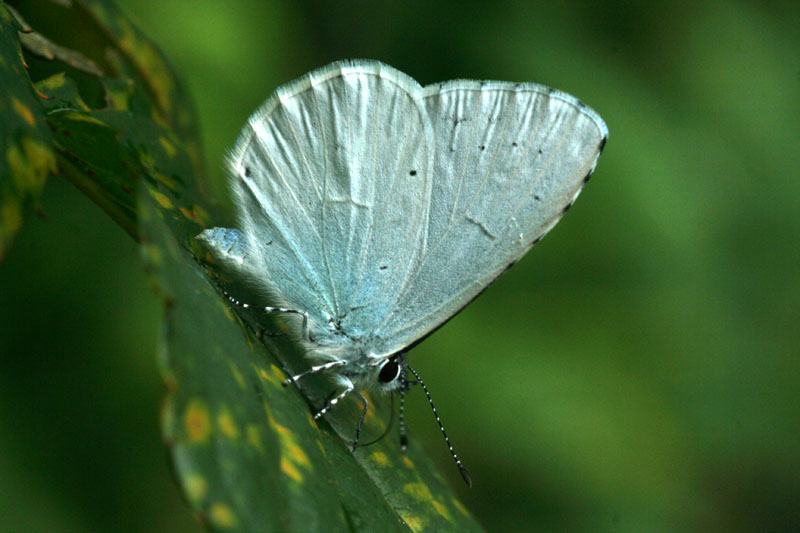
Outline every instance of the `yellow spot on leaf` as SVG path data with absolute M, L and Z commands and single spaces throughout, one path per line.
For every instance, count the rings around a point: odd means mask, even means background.
M 75 112 L 68 112 L 63 115 L 67 119 L 84 122 L 107 127 L 107 124 L 92 116 L 87 114 L 83 114 Z
M 270 376 L 266 369 L 265 369 L 261 367 L 256 367 L 256 370 L 258 374 L 261 378 L 265 380 L 269 380 Z
M 65 73 L 63 72 L 59 72 L 37 83 L 40 87 L 50 90 L 54 90 L 65 86 L 66 82 Z
M 158 171 L 153 167 L 147 167 L 150 171 L 151 175 L 162 184 L 172 191 L 177 192 L 179 188 L 177 183 L 173 179 Z
M 288 476 L 298 482 L 302 481 L 303 477 L 300 472 L 300 468 L 312 471 L 313 468 L 307 454 L 297 443 L 295 434 L 288 428 L 277 422 L 271 412 L 267 408 L 267 415 L 270 426 L 275 430 L 279 437 L 279 442 L 281 450 L 281 470 Z
M 427 521 L 423 517 L 416 515 L 410 514 L 408 511 L 401 508 L 398 511 L 402 518 L 412 531 L 421 531 L 425 529 L 427 525 Z
M 281 381 L 275 377 L 274 373 L 269 371 L 266 369 L 261 367 L 257 367 L 257 372 L 260 377 L 264 380 L 270 383 L 277 388 L 282 388 Z
M 20 143 L 22 149 L 16 144 L 12 143 L 6 152 L 5 158 L 13 179 L 19 191 L 37 191 L 41 189 L 49 173 L 56 170 L 55 155 L 48 147 L 28 137 L 23 137 Z
M 452 521 L 452 517 L 447 509 L 443 504 L 436 500 L 433 500 L 433 504 L 438 514 L 448 521 Z
M 209 215 L 203 208 L 198 205 L 192 205 L 192 213 L 194 214 L 195 220 L 199 223 L 204 226 L 208 225 L 208 220 L 210 219 Z
M 232 509 L 228 505 L 218 502 L 211 505 L 209 512 L 209 517 L 211 522 L 215 527 L 222 528 L 233 528 L 237 526 L 237 519 Z
M 423 483 L 410 483 L 403 486 L 403 492 L 407 494 L 421 503 L 431 502 L 438 514 L 447 520 L 452 522 L 452 518 L 446 507 L 440 502 L 434 499 L 429 487 Z
M 230 439 L 234 439 L 238 438 L 239 430 L 231 413 L 227 408 L 223 408 L 217 416 L 217 424 L 221 432 Z
M 29 109 L 20 101 L 16 97 L 12 97 L 12 106 L 15 112 L 19 115 L 31 126 L 33 126 L 35 122 L 34 116 L 30 109 Z
M 207 440 L 211 432 L 211 420 L 207 409 L 204 403 L 199 400 L 191 400 L 187 406 L 184 417 L 184 422 L 187 434 L 191 442 L 198 443 Z
M 282 385 L 283 382 L 285 378 L 284 377 L 284 372 L 278 367 L 274 364 L 271 364 L 270 367 L 271 370 L 276 382 Z
M 291 438 L 291 431 L 287 427 L 280 424 L 275 420 L 271 413 L 268 413 L 268 419 L 270 424 L 277 433 L 282 437 L 287 438 Z
M 205 226 L 205 219 L 200 215 L 204 211 L 196 205 L 191 208 L 181 207 L 180 210 L 183 215 L 188 219 L 198 224 L 198 225 Z
M 412 461 L 409 457 L 404 455 L 403 457 L 403 461 L 406 466 L 411 469 L 414 469 L 415 467 L 414 463 Z
M 162 264 L 163 258 L 162 251 L 156 244 L 148 243 L 143 246 L 143 254 L 145 255 L 145 259 L 151 264 L 157 266 Z
M 468 511 L 460 501 L 455 498 L 452 498 L 452 502 L 455 507 L 465 516 L 469 517 L 470 515 Z
M 149 191 L 151 195 L 163 208 L 168 209 L 172 209 L 174 206 L 172 202 L 169 197 L 162 193 L 151 188 Z
M 303 480 L 303 476 L 288 459 L 284 457 L 281 460 L 280 465 L 282 472 L 300 484 Z
M 38 82 L 34 88 L 39 96 L 50 96 L 58 90 L 66 85 L 65 72 L 60 72 Z M 78 94 L 73 94 L 74 103 L 82 110 L 90 112 L 90 108 Z M 43 91 L 39 91 L 40 87 Z
M 422 501 L 429 501 L 433 499 L 433 497 L 429 489 L 425 484 L 417 482 L 418 483 L 408 483 L 403 486 L 403 492 L 416 499 Z
M 229 362 L 229 366 L 231 371 L 232 376 L 242 390 L 246 390 L 246 383 L 241 373 L 238 368 L 233 362 Z
M 198 474 L 191 474 L 186 477 L 184 482 L 186 494 L 189 500 L 194 504 L 199 504 L 205 497 L 207 493 L 208 485 L 204 477 Z
M 386 467 L 392 466 L 388 458 L 384 452 L 377 451 L 370 456 L 373 461 L 381 466 Z
M 159 142 L 163 148 L 168 157 L 173 157 L 177 151 L 174 145 L 166 138 L 166 137 L 162 136 L 159 138 Z
M 310 462 L 308 457 L 304 450 L 292 440 L 286 444 L 288 454 L 292 461 L 297 464 L 306 467 L 310 467 Z
M 131 55 L 143 71 L 147 73 L 145 80 L 151 87 L 161 108 L 169 115 L 172 102 L 170 100 L 173 89 L 173 82 L 167 66 L 155 48 L 148 42 L 140 38 L 131 25 L 125 19 L 118 20 L 121 33 L 119 43 L 121 48 Z
M 275 365 L 271 365 L 269 372 L 267 369 L 260 367 L 256 367 L 256 370 L 259 376 L 266 381 L 267 381 L 277 388 L 281 389 L 283 388 L 282 381 L 283 379 L 279 369 Z
M 151 154 L 145 151 L 139 151 L 139 159 L 141 163 L 145 168 L 150 169 L 154 169 L 155 165 L 155 160 Z
M 260 432 L 257 426 L 253 425 L 248 425 L 246 431 L 248 443 L 260 452 L 264 452 Z
M 115 110 L 124 111 L 128 110 L 129 106 L 129 95 L 125 92 L 117 90 L 108 90 L 106 93 L 106 97 L 109 102 L 110 107 Z

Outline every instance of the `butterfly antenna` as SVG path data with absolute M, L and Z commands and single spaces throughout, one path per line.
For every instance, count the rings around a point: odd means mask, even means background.
M 401 389 L 400 395 L 399 418 L 399 430 L 401 451 L 404 453 L 406 452 L 408 445 L 408 441 L 406 431 L 404 414 L 405 396 L 408 388 L 405 387 Z
M 442 433 L 451 454 L 460 472 L 463 479 L 468 487 L 472 487 L 472 483 L 471 478 L 467 470 L 463 465 L 455 452 L 442 424 L 439 417 L 435 406 L 428 390 L 424 383 L 416 371 L 410 366 L 406 365 L 406 368 L 412 372 L 425 393 L 430 404 L 438 425 Z

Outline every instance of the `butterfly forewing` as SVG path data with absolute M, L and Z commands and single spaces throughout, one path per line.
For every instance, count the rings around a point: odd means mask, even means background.
M 394 303 L 420 253 L 420 243 L 425 239 L 430 195 L 431 132 L 419 94 L 420 86 L 400 72 L 375 62 L 360 63 L 340 62 L 310 74 L 278 90 L 251 119 L 239 140 L 229 163 L 234 191 L 239 205 L 242 230 L 270 285 L 287 305 L 307 311 L 318 325 L 334 324 L 355 338 L 368 334 Z

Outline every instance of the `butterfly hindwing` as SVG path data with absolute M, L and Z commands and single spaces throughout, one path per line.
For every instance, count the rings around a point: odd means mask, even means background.
M 596 114 L 572 97 L 539 85 L 459 80 L 425 88 L 424 100 L 434 135 L 433 187 L 426 248 L 417 267 L 410 277 L 398 302 L 381 326 L 381 334 L 392 338 L 394 345 L 401 347 L 414 343 L 453 316 L 517 260 L 555 224 L 577 196 L 596 163 L 607 134 L 605 124 Z

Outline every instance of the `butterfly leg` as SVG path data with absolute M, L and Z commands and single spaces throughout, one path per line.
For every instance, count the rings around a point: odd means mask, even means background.
M 345 390 L 328 402 L 321 410 L 316 413 L 313 417 L 316 420 L 325 414 L 341 400 L 354 390 L 354 385 L 350 380 L 345 378 L 346 380 L 346 386 Z
M 328 370 L 336 367 L 345 365 L 347 361 L 341 360 L 337 360 L 326 363 L 320 365 L 312 366 L 310 369 L 290 377 L 282 382 L 283 386 L 287 386 L 291 383 L 305 376 Z
M 352 451 L 355 452 L 358 446 L 360 435 L 361 430 L 367 413 L 369 404 L 367 399 L 362 392 L 358 391 L 358 395 L 360 399 L 363 404 L 363 407 L 358 423 L 355 436 L 352 447 Z
M 255 306 L 245 303 L 243 303 L 234 298 L 223 289 L 222 291 L 225 297 L 233 304 L 246 309 L 259 310 L 269 313 L 277 312 L 280 313 L 297 314 L 302 316 L 302 334 L 303 340 L 309 341 L 313 341 L 308 324 L 308 315 L 305 311 L 271 306 Z

